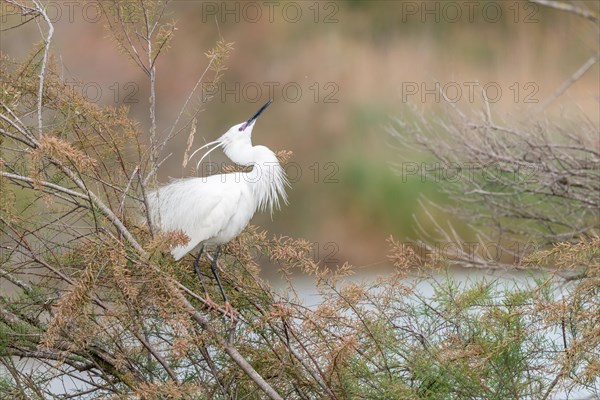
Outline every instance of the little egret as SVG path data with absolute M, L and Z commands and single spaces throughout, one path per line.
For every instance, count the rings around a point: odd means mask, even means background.
M 206 245 L 216 245 L 216 250 L 211 263 L 211 270 L 216 279 L 225 303 L 225 314 L 231 313 L 232 319 L 234 312 L 227 299 L 217 272 L 217 259 L 220 252 L 220 246 L 237 237 L 247 225 L 257 210 L 263 211 L 268 208 L 272 214 L 274 208 L 280 208 L 280 197 L 287 206 L 285 187 L 289 185 L 286 175 L 274 152 L 264 146 L 252 146 L 251 136 L 254 125 L 260 114 L 272 103 L 271 99 L 248 120 L 232 127 L 218 139 L 199 148 L 190 157 L 194 156 L 200 150 L 212 146 L 198 162 L 198 166 L 207 155 L 218 147 L 222 148 L 226 156 L 234 163 L 242 166 L 253 167 L 249 172 L 237 172 L 176 180 L 149 193 L 148 198 L 150 218 L 154 225 L 164 232 L 181 230 L 191 239 L 186 245 L 174 247 L 170 252 L 177 261 L 200 244 L 200 249 L 194 261 L 194 268 L 200 279 L 209 305 L 214 305 L 205 288 L 198 266 L 198 262 Z

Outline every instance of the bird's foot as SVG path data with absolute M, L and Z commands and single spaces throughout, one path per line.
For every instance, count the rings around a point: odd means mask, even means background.
M 214 302 L 207 292 L 205 295 L 205 302 L 208 308 L 207 311 L 210 312 L 213 310 L 218 310 L 219 308 L 219 307 L 218 303 Z
M 226 301 L 224 305 L 224 308 L 223 315 L 225 318 L 229 317 L 231 326 L 233 326 L 235 321 L 236 316 L 240 313 L 232 307 L 228 301 Z
M 214 310 L 218 310 L 223 313 L 223 317 L 231 319 L 230 320 L 231 325 L 233 326 L 236 317 L 240 313 L 232 307 L 228 301 L 226 301 L 222 309 L 219 304 L 213 301 L 211 297 L 207 293 L 204 299 L 207 307 L 207 311 L 210 312 Z

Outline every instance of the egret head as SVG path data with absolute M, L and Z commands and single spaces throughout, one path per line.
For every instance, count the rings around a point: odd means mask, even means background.
M 208 154 L 218 147 L 222 147 L 226 155 L 234 162 L 241 165 L 249 165 L 254 161 L 251 156 L 250 151 L 252 148 L 251 136 L 254 125 L 257 119 L 264 110 L 273 102 L 271 98 L 267 103 L 262 106 L 255 114 L 246 121 L 233 126 L 225 133 L 221 137 L 214 141 L 206 144 L 195 151 L 190 157 L 191 158 L 199 151 L 214 144 L 214 146 L 207 151 L 197 164 L 197 168 Z
M 249 181 L 253 183 L 252 188 L 256 201 L 257 207 L 262 210 L 269 208 L 272 214 L 274 208 L 279 208 L 280 198 L 287 204 L 285 189 L 289 184 L 284 171 L 279 162 L 275 153 L 265 146 L 253 146 L 251 139 L 252 130 L 257 119 L 260 115 L 273 101 L 269 99 L 251 118 L 244 122 L 233 126 L 224 134 L 216 140 L 203 146 L 195 151 L 190 158 L 202 149 L 212 146 L 202 157 L 197 165 L 197 170 L 205 157 L 216 148 L 221 147 L 230 160 L 239 165 L 254 167 L 248 173 L 254 174 Z

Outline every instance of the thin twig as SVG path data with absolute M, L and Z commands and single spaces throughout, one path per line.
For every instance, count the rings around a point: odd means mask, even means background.
M 169 158 L 171 157 L 173 153 L 169 153 L 169 154 L 162 159 L 162 160 L 152 167 L 151 171 L 148 173 L 146 177 L 143 181 L 143 186 L 147 186 L 149 181 L 156 172 L 161 165 Z
M 566 80 L 562 83 L 558 89 L 548 98 L 543 101 L 538 107 L 537 112 L 542 112 L 552 103 L 565 92 L 571 86 L 579 79 L 594 65 L 600 61 L 600 52 L 591 57 L 577 70 Z
M 44 55 L 43 56 L 41 68 L 39 76 L 39 83 L 37 104 L 38 120 L 38 133 L 40 138 L 43 134 L 42 113 L 42 108 L 43 92 L 46 69 L 47 62 L 54 29 L 53 25 L 46 13 L 46 12 L 38 0 L 33 0 L 36 5 L 38 9 L 38 12 L 42 15 L 48 26 L 48 31 L 47 35 L 44 39 L 45 43 Z
M 130 178 L 123 192 L 122 198 L 119 206 L 118 213 L 122 215 L 123 215 L 125 201 L 127 196 L 127 192 L 128 192 L 134 179 L 137 175 L 138 169 L 139 171 L 139 166 L 136 166 L 133 172 L 132 173 Z
M 137 173 L 142 193 L 142 195 L 145 208 L 145 213 L 151 237 L 154 238 L 154 229 L 151 217 L 150 208 L 146 191 L 146 188 L 143 182 L 141 170 L 139 169 L 138 168 Z
M 595 13 L 589 10 L 583 9 L 576 6 L 570 3 L 567 3 L 555 0 L 529 0 L 530 2 L 542 5 L 553 8 L 559 10 L 564 11 L 580 16 L 589 20 L 598 24 L 599 20 L 599 16 Z

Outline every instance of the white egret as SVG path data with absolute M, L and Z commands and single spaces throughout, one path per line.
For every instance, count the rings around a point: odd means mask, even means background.
M 199 270 L 198 262 L 206 245 L 217 245 L 211 265 L 211 269 L 216 279 L 225 303 L 225 312 L 233 317 L 233 310 L 228 301 L 220 281 L 216 264 L 221 245 L 226 243 L 238 236 L 247 225 L 257 210 L 263 211 L 268 208 L 272 214 L 274 208 L 280 208 L 280 197 L 287 204 L 285 187 L 289 185 L 286 175 L 274 152 L 264 146 L 253 146 L 251 140 L 252 130 L 259 115 L 272 103 L 271 99 L 248 120 L 232 127 L 218 139 L 201 147 L 192 154 L 191 158 L 200 150 L 212 146 L 198 162 L 198 166 L 208 154 L 220 146 L 230 160 L 238 165 L 252 167 L 252 171 L 221 174 L 204 177 L 187 178 L 176 180 L 149 193 L 148 198 L 150 217 L 154 225 L 164 232 L 182 230 L 190 239 L 186 245 L 174 247 L 171 252 L 176 261 L 201 244 L 200 249 L 195 259 L 194 266 L 204 288 L 208 304 L 214 304 L 208 295 Z

